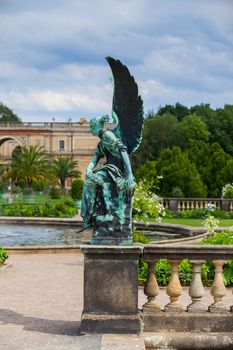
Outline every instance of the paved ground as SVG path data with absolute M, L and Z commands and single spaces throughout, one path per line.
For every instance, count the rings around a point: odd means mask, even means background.
M 38 254 L 12 255 L 8 261 L 12 266 L 0 272 L 1 289 L 0 304 L 0 350 L 7 350 L 64 350 L 108 350 L 123 349 L 128 350 L 139 349 L 132 336 L 121 337 L 108 335 L 102 336 L 81 336 L 79 330 L 82 308 L 83 268 L 83 260 L 82 253 L 76 254 Z M 166 304 L 168 299 L 163 289 L 158 298 L 160 304 Z M 231 290 L 228 290 L 225 300 L 228 305 L 232 304 L 232 297 Z M 190 301 L 186 289 L 182 299 L 183 303 L 187 305 Z M 145 301 L 145 297 L 140 289 L 139 300 L 140 307 Z M 212 303 L 208 293 L 205 294 L 206 305 Z M 127 346 L 129 340 L 132 347 Z

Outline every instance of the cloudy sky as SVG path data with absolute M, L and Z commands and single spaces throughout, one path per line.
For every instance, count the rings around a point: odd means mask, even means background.
M 157 109 L 159 105 L 172 104 L 179 102 L 189 106 L 201 103 L 210 103 L 212 107 L 220 107 L 227 103 L 233 103 L 233 0 L 0 0 L 0 21 L 1 25 L 0 44 L 1 49 L 0 62 L 0 101 L 10 107 L 25 121 L 51 121 L 53 117 L 57 121 L 66 121 L 70 118 L 75 122 L 81 117 L 89 118 L 94 116 L 111 113 L 112 87 L 110 80 L 111 72 L 104 58 L 109 55 L 119 59 L 128 67 L 138 83 L 140 92 L 144 101 L 144 110 Z

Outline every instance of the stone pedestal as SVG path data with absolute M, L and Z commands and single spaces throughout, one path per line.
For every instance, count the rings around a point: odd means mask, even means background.
M 81 250 L 84 255 L 84 306 L 81 323 L 81 332 L 84 333 L 140 333 L 141 325 L 141 320 L 138 309 L 138 286 L 137 282 L 138 260 L 143 248 L 139 246 L 132 246 L 128 247 L 120 246 L 100 246 L 82 245 Z

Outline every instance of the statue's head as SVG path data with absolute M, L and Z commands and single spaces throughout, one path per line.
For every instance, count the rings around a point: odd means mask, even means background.
M 94 118 L 90 120 L 90 127 L 91 131 L 94 136 L 98 136 L 99 131 L 104 128 L 104 124 L 109 121 L 109 118 L 106 114 L 105 116 L 99 117 Z

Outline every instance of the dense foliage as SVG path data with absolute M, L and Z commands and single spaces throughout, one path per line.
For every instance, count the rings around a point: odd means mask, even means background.
M 134 221 L 142 221 L 146 223 L 148 220 L 148 218 L 153 218 L 154 222 L 161 222 L 162 218 L 165 214 L 165 212 L 164 208 L 162 204 L 161 198 L 156 195 L 156 194 L 151 192 L 149 187 L 152 186 L 147 182 L 141 181 L 137 184 L 134 195 L 133 210 L 133 217 Z
M 20 150 L 13 155 L 10 168 L 6 175 L 7 177 L 12 179 L 16 183 L 24 187 L 32 188 L 33 184 L 41 185 L 45 182 L 50 181 L 54 184 L 56 182 L 56 178 L 52 171 L 51 160 L 42 147 L 30 145 L 31 146 L 22 146 Z
M 14 123 L 22 123 L 21 119 L 8 107 L 5 105 L 1 103 L 0 104 L 0 124 L 1 122 Z
M 6 251 L 3 247 L 0 247 L 0 265 L 4 264 L 5 260 L 8 258 L 8 255 Z
M 34 198 L 34 196 L 25 196 L 27 197 L 16 196 L 10 204 L 6 199 L 1 199 L 0 204 L 0 216 L 6 216 L 29 217 L 61 217 L 59 218 L 68 217 L 73 217 L 77 213 L 77 209 L 74 207 L 74 203 L 72 198 L 67 196 L 68 197 L 57 199 L 51 199 L 45 195 L 41 195 Z
M 141 146 L 133 157 L 133 164 L 134 170 L 137 180 L 146 178 L 151 184 L 158 175 L 162 175 L 163 179 L 160 183 L 159 195 L 170 197 L 174 197 L 178 194 L 182 197 L 220 197 L 222 193 L 222 188 L 229 183 L 233 183 L 233 105 L 226 105 L 222 108 L 213 109 L 207 104 L 197 105 L 189 108 L 178 103 L 177 104 L 160 107 L 156 114 L 154 111 L 149 111 L 145 119 L 142 142 Z
M 72 183 L 71 191 L 71 195 L 74 200 L 80 200 L 82 199 L 82 195 L 84 183 L 84 182 L 81 178 L 79 179 L 74 179 Z
M 59 179 L 59 183 L 61 187 L 61 188 L 65 188 L 65 180 L 71 177 L 77 177 L 81 175 L 81 174 L 77 169 L 77 162 L 73 160 L 70 156 L 65 156 L 61 155 L 52 161 L 53 172 L 57 179 Z

